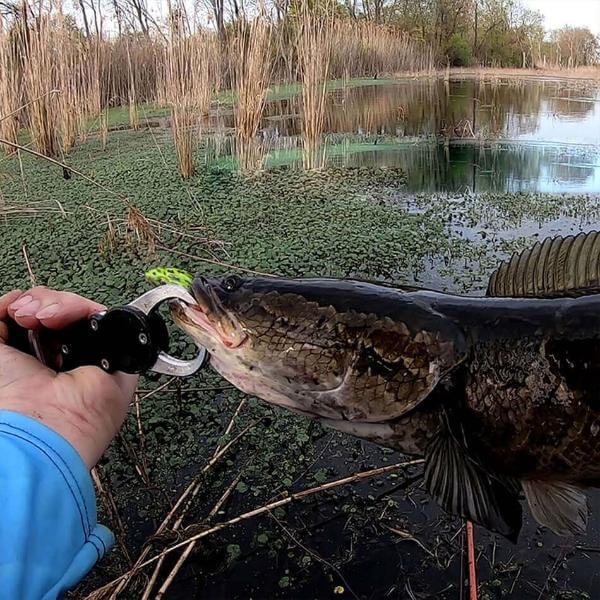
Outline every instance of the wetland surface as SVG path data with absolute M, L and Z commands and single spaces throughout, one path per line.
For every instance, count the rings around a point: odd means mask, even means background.
M 80 292 L 108 304 L 125 303 L 147 288 L 142 273 L 151 266 L 177 266 L 193 272 L 224 273 L 215 261 L 282 276 L 349 276 L 420 285 L 464 293 L 481 293 L 498 261 L 548 235 L 573 233 L 600 228 L 599 152 L 596 146 L 600 123 L 599 95 L 586 84 L 536 83 L 485 85 L 472 81 L 450 83 L 450 96 L 443 81 L 361 86 L 334 93 L 330 102 L 345 103 L 327 118 L 331 147 L 349 147 L 347 154 L 333 155 L 321 171 L 304 172 L 296 166 L 300 151 L 296 118 L 293 98 L 270 105 L 262 137 L 287 141 L 288 150 L 269 149 L 274 167 L 248 176 L 235 173 L 210 144 L 198 150 L 199 173 L 184 183 L 178 176 L 168 129 L 111 132 L 106 151 L 92 138 L 75 148 L 68 162 L 118 195 L 99 188 L 77 176 L 65 181 L 60 169 L 25 156 L 21 166 L 15 158 L 0 163 L 0 202 L 14 211 L 0 221 L 0 278 L 3 290 L 30 285 L 22 251 L 25 243 L 38 283 Z M 328 492 L 227 529 L 198 546 L 170 591 L 167 598 L 459 598 L 464 595 L 461 521 L 444 515 L 421 488 L 418 467 Z M 197 470 L 207 462 L 242 397 L 209 368 L 191 380 L 170 383 L 158 393 L 146 397 L 102 462 L 99 472 L 115 497 L 125 528 L 116 532 L 134 558 Z M 206 477 L 198 500 L 185 525 L 203 520 L 231 482 L 240 477 L 231 498 L 211 521 L 223 521 L 262 505 L 285 491 L 298 491 L 356 471 L 403 461 L 401 455 L 332 431 L 249 397 L 231 436 L 249 427 L 247 434 Z M 480 598 L 592 598 L 599 597 L 600 493 L 591 492 L 592 516 L 587 537 L 564 541 L 527 520 L 517 546 L 476 528 Z M 440 129 L 470 118 L 475 109 L 478 133 L 510 141 L 510 150 L 503 152 L 493 143 L 499 168 L 486 178 L 480 168 L 485 147 L 462 138 L 439 144 Z M 72 595 L 79 598 L 128 569 L 119 546 Z M 130 200 L 151 222 L 157 253 L 147 254 L 123 198 Z M 557 154 L 565 146 L 585 155 L 585 166 L 566 166 L 573 158 Z M 540 146 L 548 156 L 527 162 L 528 148 Z M 168 382 L 141 381 L 142 396 Z M 139 583 L 122 597 L 139 598 Z M 190 346 L 181 338 L 175 345 L 182 353 Z M 422 138 L 409 147 L 403 135 Z M 359 143 L 382 148 L 351 150 Z M 102 523 L 115 524 L 102 508 Z M 368 105 L 371 121 L 358 109 Z M 394 107 L 405 106 L 402 120 Z M 567 194 L 539 193 L 569 189 Z M 21 212 L 33 205 L 35 214 Z

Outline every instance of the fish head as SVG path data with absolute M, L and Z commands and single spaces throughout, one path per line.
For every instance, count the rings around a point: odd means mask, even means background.
M 339 386 L 346 371 L 348 356 L 334 329 L 334 308 L 321 307 L 298 292 L 293 293 L 276 278 L 248 278 L 232 275 L 221 278 L 196 277 L 191 288 L 197 304 L 187 306 L 179 303 L 172 306 L 173 318 L 177 324 L 210 353 L 212 366 L 222 375 L 241 390 L 282 406 L 308 414 L 323 413 L 330 418 L 334 416 L 330 410 L 320 410 L 312 395 L 325 392 Z
M 211 365 L 224 377 L 241 390 L 270 402 L 313 417 L 374 422 L 396 418 L 420 402 L 439 380 L 451 349 L 447 341 L 439 337 L 437 330 L 422 330 L 418 305 L 405 312 L 417 323 L 413 331 L 404 321 L 404 312 L 393 318 L 372 312 L 377 308 L 404 306 L 402 292 L 398 290 L 382 291 L 381 287 L 351 281 L 320 279 L 301 279 L 295 280 L 229 275 L 221 278 L 196 277 L 191 285 L 196 305 L 175 304 L 172 309 L 175 322 L 211 354 Z

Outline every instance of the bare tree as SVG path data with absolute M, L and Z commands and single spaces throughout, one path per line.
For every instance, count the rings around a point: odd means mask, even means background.
M 90 37 L 90 28 L 85 5 L 83 0 L 78 0 L 78 4 L 82 17 L 84 25 L 85 33 L 88 38 Z
M 557 62 L 568 67 L 575 67 L 591 65 L 596 63 L 599 57 L 600 47 L 599 41 L 588 28 L 574 27 L 567 26 L 553 33 L 552 40 L 555 46 L 555 50 L 557 57 Z
M 149 25 L 151 18 L 148 11 L 147 0 L 112 0 L 112 3 L 116 19 L 119 24 L 120 31 L 123 23 L 133 30 L 138 30 L 147 36 L 150 30 Z
M 220 37 L 223 38 L 225 34 L 225 7 L 224 0 L 202 0 L 202 3 L 208 10 L 210 12 L 218 31 Z

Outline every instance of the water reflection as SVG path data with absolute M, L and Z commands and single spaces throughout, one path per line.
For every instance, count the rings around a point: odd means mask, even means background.
M 408 174 L 408 189 L 412 191 L 462 190 L 479 191 L 600 192 L 600 87 L 593 82 L 504 80 L 485 81 L 476 79 L 452 81 L 431 78 L 371 84 L 336 90 L 328 94 L 324 128 L 324 144 L 321 148 L 301 149 L 302 113 L 300 96 L 268 103 L 260 132 L 261 146 L 267 154 L 264 165 L 289 164 L 312 169 L 328 163 L 351 166 L 402 167 Z M 213 124 L 226 130 L 233 126 L 232 115 L 222 113 Z M 238 151 L 239 165 L 247 170 L 249 163 Z
M 325 132 L 359 135 L 463 137 L 457 135 L 456 128 L 466 121 L 470 122 L 475 137 L 482 138 L 526 139 L 531 140 L 595 144 L 600 142 L 600 89 L 592 84 L 579 82 L 478 80 L 445 81 L 441 79 L 404 80 L 392 85 L 368 85 L 337 90 L 329 94 L 325 122 Z M 263 123 L 263 134 L 269 137 L 296 136 L 301 133 L 301 115 L 300 96 L 269 103 Z
M 336 155 L 330 149 L 330 161 L 338 165 L 381 167 L 401 166 L 408 175 L 407 188 L 412 191 L 453 191 L 460 190 L 476 192 L 491 191 L 526 192 L 600 192 L 600 150 L 592 147 L 561 146 L 542 144 L 512 144 L 508 143 L 478 144 L 457 142 L 449 144 L 379 145 L 357 147 L 355 152 L 350 144 Z

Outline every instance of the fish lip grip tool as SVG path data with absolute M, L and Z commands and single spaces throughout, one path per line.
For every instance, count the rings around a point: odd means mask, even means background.
M 96 366 L 110 373 L 117 371 L 133 374 L 149 372 L 179 377 L 191 376 L 203 367 L 207 358 L 207 350 L 197 344 L 198 354 L 191 360 L 183 360 L 168 354 L 169 336 L 166 324 L 157 309 L 165 303 L 179 302 L 189 305 L 197 303 L 192 295 L 183 287 L 172 284 L 165 284 L 148 291 L 127 305 L 115 307 L 93 315 L 62 330 L 27 331 L 13 323 L 9 325 L 9 345 L 34 355 L 47 366 L 58 371 L 67 371 L 83 366 Z

